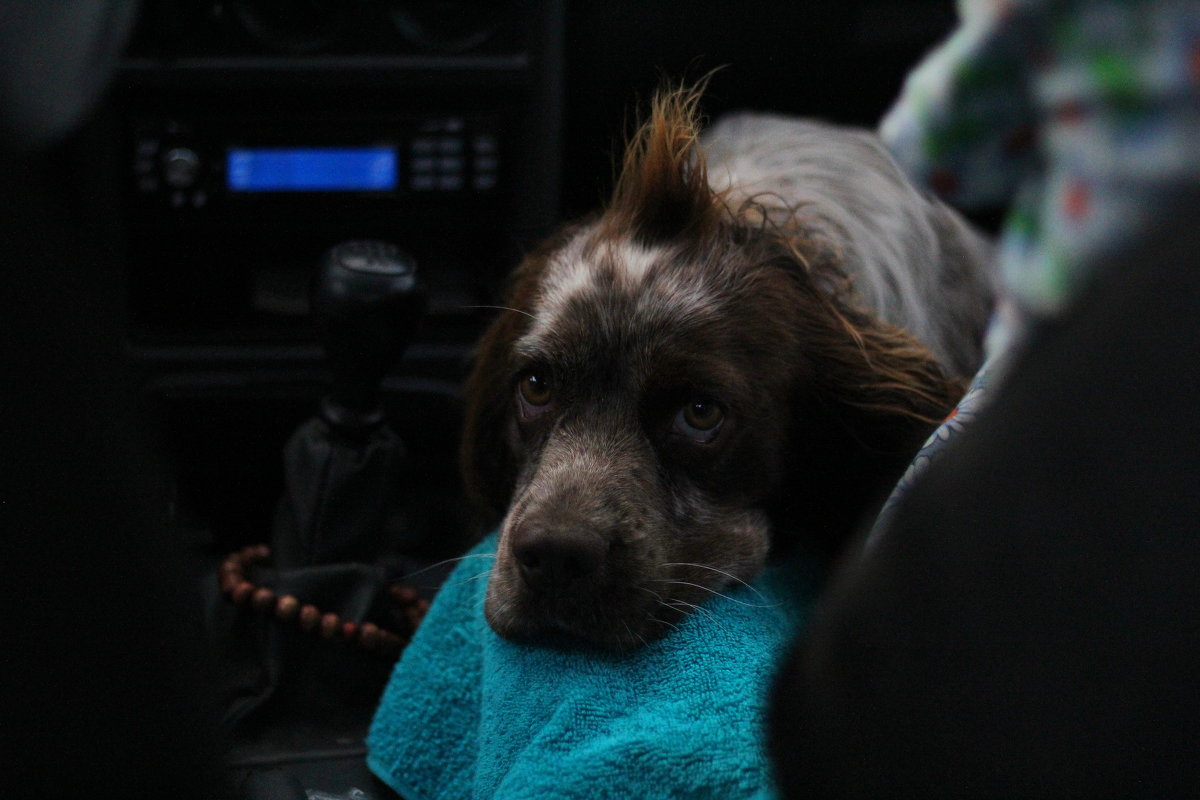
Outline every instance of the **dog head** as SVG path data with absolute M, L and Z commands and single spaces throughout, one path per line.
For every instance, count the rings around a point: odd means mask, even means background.
M 612 200 L 601 214 L 567 228 L 528 257 L 514 273 L 504 311 L 485 334 L 466 387 L 467 411 L 462 457 L 467 484 L 502 525 L 484 606 L 488 623 L 502 636 L 518 639 L 568 637 L 615 649 L 635 646 L 663 635 L 684 614 L 728 586 L 754 578 L 772 547 L 796 535 L 829 544 L 840 539 L 908 459 L 928 430 L 951 407 L 959 389 L 918 342 L 844 301 L 848 288 L 834 257 L 808 244 L 799 226 L 774 220 L 752 203 L 735 208 L 710 188 L 697 142 L 696 92 L 658 95 L 650 117 L 630 145 Z

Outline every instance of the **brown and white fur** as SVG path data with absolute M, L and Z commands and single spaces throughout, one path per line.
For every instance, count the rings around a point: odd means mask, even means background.
M 717 124 L 701 143 L 695 115 L 698 92 L 676 91 L 656 96 L 650 117 L 630 144 L 611 202 L 599 215 L 567 227 L 524 260 L 513 275 L 506 306 L 484 335 L 466 388 L 467 410 L 462 456 L 467 485 L 501 525 L 484 608 L 488 622 L 499 635 L 522 640 L 568 639 L 613 648 L 629 648 L 659 637 L 709 596 L 756 576 L 772 548 L 799 539 L 833 550 L 880 498 L 930 430 L 951 409 L 976 361 L 990 294 L 982 276 L 989 245 L 949 209 L 919 194 L 906 180 L 870 134 L 784 118 L 743 115 Z

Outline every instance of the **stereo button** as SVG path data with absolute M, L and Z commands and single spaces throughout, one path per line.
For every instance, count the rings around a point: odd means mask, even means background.
M 493 154 L 497 152 L 498 148 L 498 142 L 495 136 L 490 134 L 480 134 L 475 136 L 472 143 L 475 154 Z
M 420 191 L 429 191 L 435 189 L 437 185 L 437 181 L 436 176 L 430 173 L 424 173 L 420 174 L 414 174 L 410 179 L 410 186 L 413 190 Z
M 200 160 L 196 153 L 190 149 L 182 148 L 174 148 L 166 153 L 163 160 L 163 173 L 165 182 L 170 186 L 177 188 L 186 188 L 194 185 L 199 174 Z
M 437 140 L 429 137 L 420 137 L 411 141 L 411 151 L 414 156 L 426 156 L 433 155 L 437 152 L 438 144 Z

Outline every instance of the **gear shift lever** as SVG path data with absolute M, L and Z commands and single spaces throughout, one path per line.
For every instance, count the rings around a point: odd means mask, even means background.
M 230 658 L 237 659 L 249 654 L 259 670 L 233 670 L 227 721 L 232 725 L 260 712 L 275 697 L 284 709 L 303 696 L 305 702 L 290 710 L 307 715 L 322 710 L 356 708 L 375 703 L 387 674 L 385 661 L 360 657 L 338 648 L 310 648 L 301 630 L 366 645 L 381 648 L 386 636 L 399 643 L 421 608 L 392 590 L 410 555 L 427 543 L 430 528 L 415 523 L 402 498 L 410 496 L 404 471 L 405 448 L 384 418 L 381 384 L 388 370 L 399 360 L 415 331 L 425 304 L 413 261 L 392 244 L 375 241 L 348 241 L 326 252 L 311 288 L 314 321 L 332 373 L 332 384 L 317 413 L 297 427 L 283 449 L 284 487 L 277 509 L 261 583 L 253 595 L 266 598 L 254 607 L 287 623 L 229 627 Z M 233 564 L 244 586 L 250 583 L 243 568 L 254 560 L 245 555 Z
M 316 325 L 333 374 L 332 390 L 322 404 L 321 417 L 341 433 L 359 437 L 382 422 L 383 414 L 379 389 L 386 371 L 401 357 L 415 331 L 426 302 L 416 282 L 415 262 L 391 243 L 369 240 L 347 241 L 330 249 L 324 256 L 313 289 L 312 305 Z
M 417 282 L 414 262 L 394 245 L 382 241 L 359 240 L 342 243 L 325 253 L 312 288 L 313 317 L 332 372 L 332 387 L 322 402 L 319 415 L 300 426 L 284 449 L 285 492 L 277 519 L 272 551 L 276 566 L 285 569 L 346 562 L 374 563 L 388 551 L 407 543 L 398 511 L 394 506 L 404 449 L 399 437 L 385 424 L 381 396 L 381 381 L 409 344 L 425 306 L 425 297 Z

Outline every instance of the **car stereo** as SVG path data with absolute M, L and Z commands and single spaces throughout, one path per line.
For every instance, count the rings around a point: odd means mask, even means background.
M 185 365 L 213 358 L 262 357 L 268 347 L 279 357 L 311 357 L 307 297 L 308 281 L 323 252 L 349 238 L 389 240 L 414 257 L 430 292 L 431 317 L 423 327 L 423 342 L 469 343 L 478 331 L 480 314 L 523 247 L 543 235 L 559 216 L 562 11 L 559 4 L 521 0 L 495 3 L 374 0 L 358 3 L 281 3 L 276 0 L 222 2 L 146 1 L 137 32 L 122 63 L 111 104 L 118 120 L 123 181 L 122 210 L 134 352 L 145 360 Z
M 264 126 L 254 119 L 192 121 L 141 119 L 134 124 L 131 157 L 134 201 L 141 214 L 154 207 L 185 213 L 213 211 L 254 215 L 282 202 L 296 207 L 330 205 L 359 197 L 374 205 L 405 200 L 418 205 L 424 200 L 488 199 L 497 197 L 501 184 L 501 120 L 496 117 L 432 116 L 373 120 L 360 117 L 327 127 L 309 122 Z

